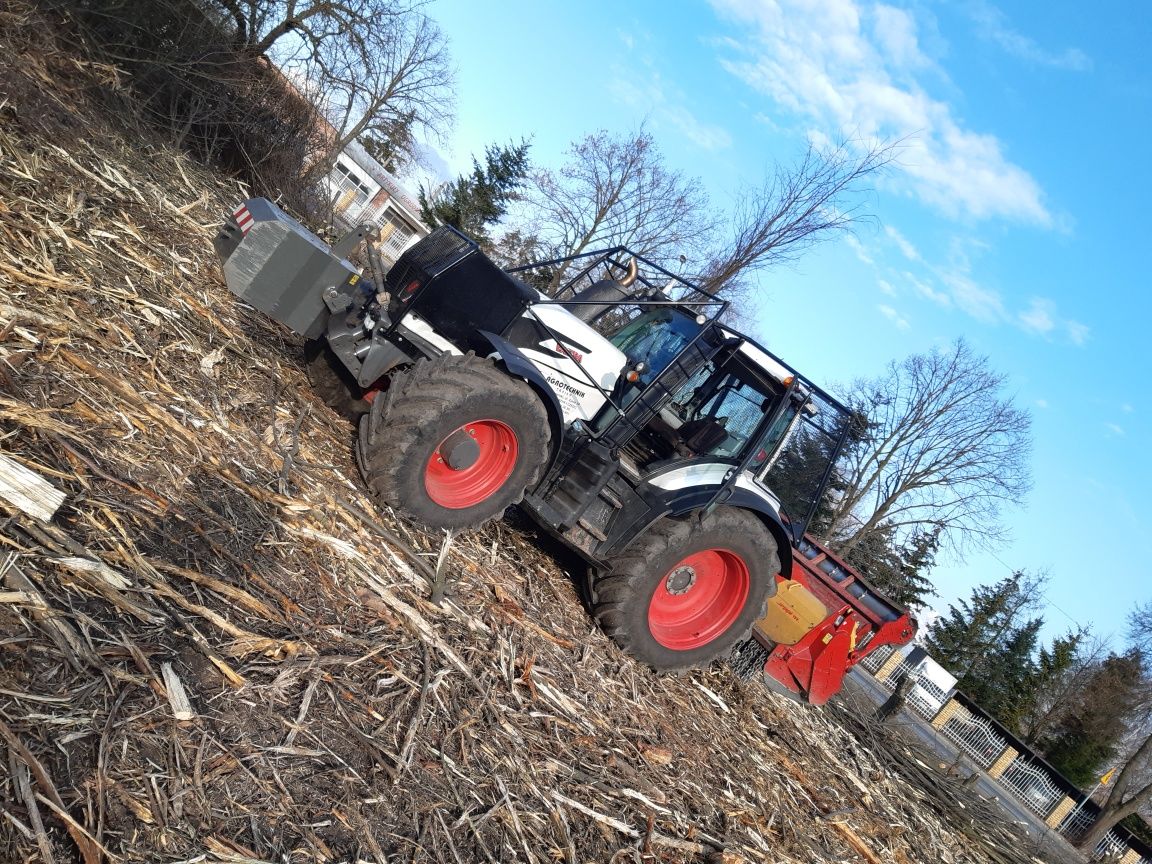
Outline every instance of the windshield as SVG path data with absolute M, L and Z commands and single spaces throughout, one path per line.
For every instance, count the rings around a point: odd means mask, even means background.
M 626 355 L 630 366 L 643 362 L 646 366 L 640 377 L 640 383 L 645 384 L 654 379 L 699 334 L 701 327 L 694 318 L 678 309 L 663 307 L 644 311 L 612 332 L 606 334 L 612 343 Z
M 675 430 L 680 441 L 689 452 L 684 455 L 738 458 L 760 424 L 764 414 L 772 408 L 778 396 L 742 372 L 739 364 L 731 362 L 718 366 L 710 361 L 687 379 L 677 391 L 667 409 L 662 414 L 664 421 Z

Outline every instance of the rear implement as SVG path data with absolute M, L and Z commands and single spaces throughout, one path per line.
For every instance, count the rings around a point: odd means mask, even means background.
M 812 537 L 806 534 L 793 561 L 790 581 L 780 578 L 779 590 L 769 602 L 767 614 L 754 625 L 751 640 L 739 649 L 744 674 L 762 671 L 769 684 L 795 698 L 819 706 L 840 690 L 847 671 L 882 645 L 902 646 L 912 640 L 917 628 L 916 620 L 867 583 L 855 570 Z

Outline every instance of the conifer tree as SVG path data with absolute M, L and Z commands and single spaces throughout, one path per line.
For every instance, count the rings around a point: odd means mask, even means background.
M 421 186 L 418 195 L 422 219 L 431 229 L 446 224 L 468 235 L 483 245 L 489 246 L 488 229 L 500 221 L 526 181 L 529 168 L 528 152 L 530 145 L 526 140 L 517 145 L 491 146 L 486 147 L 484 166 L 474 158 L 472 171 L 437 189 L 428 190 Z

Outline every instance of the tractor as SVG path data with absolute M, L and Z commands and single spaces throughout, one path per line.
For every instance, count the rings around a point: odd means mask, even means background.
M 659 671 L 702 666 L 745 643 L 781 580 L 793 573 L 793 550 L 801 544 L 854 418 L 846 407 L 724 320 L 729 303 L 623 246 L 504 270 L 464 235 L 444 225 L 408 249 L 386 273 L 374 251 L 371 226 L 360 227 L 330 247 L 268 200 L 254 197 L 228 217 L 214 241 L 227 284 L 237 297 L 301 335 L 312 383 L 330 406 L 358 423 L 356 455 L 369 494 L 380 507 L 389 507 L 432 529 L 475 529 L 515 505 L 587 562 L 590 611 L 606 633 L 629 654 Z M 347 260 L 359 249 L 366 258 L 362 268 Z

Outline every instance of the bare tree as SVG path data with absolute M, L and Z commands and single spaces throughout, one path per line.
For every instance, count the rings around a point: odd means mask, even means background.
M 1143 698 L 1135 701 L 1136 710 L 1130 720 L 1130 730 L 1127 742 L 1126 754 L 1110 787 L 1097 819 L 1077 844 L 1084 851 L 1091 852 L 1115 825 L 1125 818 L 1141 811 L 1147 812 L 1152 803 L 1152 676 L 1145 671 Z M 1152 643 L 1152 600 L 1133 609 L 1128 618 L 1128 638 L 1133 651 L 1138 652 L 1147 664 L 1147 652 Z
M 330 169 L 335 157 L 351 140 L 367 136 L 400 161 L 412 152 L 416 132 L 436 134 L 446 125 L 451 105 L 452 76 L 442 33 L 422 12 L 418 0 L 105 0 L 52 0 L 78 22 L 101 58 L 126 70 L 138 104 L 153 123 L 169 130 L 178 144 L 245 174 L 263 192 L 290 192 L 296 206 L 308 210 L 311 185 Z
M 1148 601 L 1134 608 L 1130 613 L 1128 619 L 1129 636 L 1134 647 L 1146 656 L 1152 657 L 1152 601 Z
M 1096 820 L 1077 844 L 1081 850 L 1090 853 L 1118 822 L 1142 811 L 1147 812 L 1152 802 L 1152 722 L 1148 716 L 1148 704 L 1145 700 L 1142 715 L 1135 718 L 1126 757 L 1122 761 L 1111 785 L 1104 787 L 1108 792 Z
M 325 42 L 306 47 L 284 62 L 332 128 L 325 147 L 307 169 L 306 178 L 315 181 L 330 171 L 338 154 L 351 142 L 366 137 L 389 145 L 396 161 L 402 162 L 411 157 L 416 130 L 437 134 L 450 117 L 452 75 L 443 35 L 429 18 L 416 10 L 400 15 L 388 15 L 370 25 L 369 36 L 329 38 Z
M 522 234 L 528 225 L 549 257 L 560 257 L 615 245 L 624 245 L 658 263 L 672 261 L 682 254 L 690 258 L 704 248 L 715 226 L 702 183 L 667 168 L 653 136 L 642 130 L 634 135 L 614 135 L 602 130 L 573 143 L 568 152 L 568 161 L 561 169 L 537 172 L 516 215 Z M 563 275 L 558 273 L 553 281 L 558 285 Z
M 986 358 L 975 354 L 962 339 L 945 351 L 917 354 L 890 364 L 885 374 L 876 379 L 856 381 L 844 395 L 847 402 L 867 420 L 867 427 L 838 464 L 837 499 L 832 503 L 829 536 L 843 555 L 884 523 L 899 531 L 925 530 L 937 525 L 956 549 L 970 542 L 988 542 L 1001 536 L 1000 510 L 1004 504 L 1018 503 L 1029 488 L 1030 414 L 1016 408 L 1004 393 L 1007 378 L 991 369 Z
M 739 297 L 748 291 L 750 278 L 764 269 L 793 261 L 806 250 L 854 227 L 868 217 L 860 200 L 866 183 L 896 158 L 897 144 L 881 143 L 861 146 L 858 142 L 843 142 L 828 149 L 811 143 L 796 164 L 777 163 L 761 187 L 749 192 L 739 199 L 731 224 L 731 235 L 711 256 L 700 276 L 701 283 L 711 291 Z
M 278 42 L 295 40 L 307 51 L 318 53 L 333 36 L 353 41 L 367 41 L 372 39 L 371 30 L 373 25 L 385 29 L 391 26 L 391 19 L 404 16 L 415 8 L 417 4 L 400 0 L 209 0 L 209 6 L 215 6 L 232 25 L 233 49 L 254 56 L 268 54 Z

